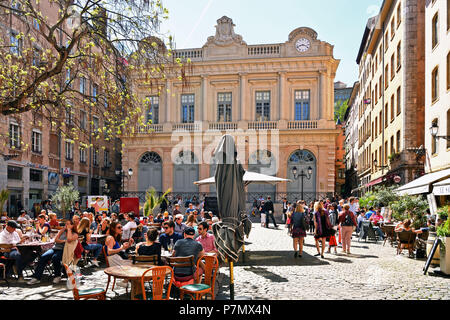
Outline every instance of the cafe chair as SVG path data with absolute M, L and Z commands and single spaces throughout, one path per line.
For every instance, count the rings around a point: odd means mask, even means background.
M 158 255 L 133 255 L 131 257 L 133 265 L 147 264 L 158 265 Z
M 398 242 L 397 251 L 397 255 L 401 254 L 403 249 L 408 249 L 409 255 L 409 257 L 414 257 L 414 246 L 417 234 L 415 232 L 409 231 L 400 231 L 402 232 L 397 232 L 397 238 Z
M 6 276 L 6 265 L 4 263 L 0 263 L 0 269 L 2 272 L 2 276 L 1 280 L 5 281 L 5 282 L 7 286 L 7 288 L 9 288 L 9 284 L 8 280 Z
M 169 300 L 170 296 L 171 288 L 173 283 L 174 277 L 173 269 L 168 266 L 155 266 L 145 271 L 141 278 L 141 287 L 142 295 L 136 295 L 144 300 Z
M 106 252 L 106 248 L 105 244 L 102 248 L 102 252 L 104 256 L 107 269 L 109 266 L 110 268 L 108 257 Z M 106 292 L 108 290 L 111 276 L 108 275 L 108 279 L 106 288 Z M 112 291 L 114 291 L 114 289 L 116 281 L 116 277 L 113 277 L 113 280 Z
M 106 299 L 106 292 L 103 288 L 98 288 L 79 290 L 76 285 L 76 280 L 71 269 L 69 268 L 67 264 L 63 264 L 67 273 L 68 281 L 71 281 L 74 300 L 87 299 L 107 300 Z
M 384 238 L 383 247 L 388 239 L 390 243 L 392 247 L 395 240 L 395 231 L 394 233 L 395 226 L 390 226 L 382 225 L 382 230 L 385 235 L 385 240 Z
M 185 257 L 167 257 L 166 260 L 167 264 L 174 270 L 174 279 L 173 283 L 174 287 L 173 294 L 174 298 L 179 298 L 179 288 L 185 285 L 194 284 L 194 274 L 186 276 L 180 276 L 176 274 L 176 268 L 187 267 L 193 269 L 194 265 L 195 267 L 194 257 L 193 255 Z
M 202 283 L 196 279 L 196 283 L 194 284 L 185 285 L 180 288 L 180 299 L 183 300 L 185 294 L 189 295 L 195 300 L 201 300 L 203 296 L 210 295 L 213 301 L 215 298 L 214 287 L 217 273 L 219 268 L 219 262 L 216 256 L 206 256 L 206 255 L 197 261 L 197 269 L 198 271 L 202 260 L 205 268 L 203 275 L 197 275 L 197 277 L 203 277 L 204 278 Z
M 362 239 L 364 239 L 367 243 L 367 239 L 369 239 L 369 241 L 375 241 L 375 244 L 378 240 L 378 237 L 372 224 L 370 221 L 363 221 L 361 225 L 361 228 L 359 236 L 358 242 Z

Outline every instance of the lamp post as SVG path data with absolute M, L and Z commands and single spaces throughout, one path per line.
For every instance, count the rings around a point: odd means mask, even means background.
M 132 168 L 129 168 L 128 170 L 128 174 L 127 174 L 121 169 L 116 169 L 115 171 L 116 175 L 121 177 L 121 193 L 123 196 L 124 192 L 124 182 L 125 176 L 127 179 L 131 179 L 133 172 Z
M 295 180 L 297 180 L 300 176 L 301 180 L 301 200 L 305 200 L 303 196 L 304 183 L 304 179 L 305 177 L 308 181 L 310 179 L 312 175 L 312 171 L 313 171 L 311 166 L 309 166 L 307 170 L 307 173 L 305 173 L 303 169 L 301 170 L 300 174 L 298 174 L 297 169 L 297 167 L 293 167 L 292 169 L 292 173 Z
M 434 138 L 440 138 L 448 140 L 450 140 L 450 136 L 438 136 L 439 128 L 437 122 L 432 122 L 432 126 L 429 128 L 431 136 Z
M 377 170 L 377 168 L 381 168 L 384 169 L 389 167 L 387 166 L 378 166 L 378 162 L 376 158 L 373 162 L 374 165 Z

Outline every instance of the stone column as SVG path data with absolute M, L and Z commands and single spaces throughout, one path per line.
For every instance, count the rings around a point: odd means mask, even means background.
M 207 121 L 209 120 L 208 107 L 208 79 L 207 75 L 202 75 L 201 77 L 202 81 L 202 85 L 201 89 L 202 95 L 202 112 L 196 117 L 198 121 Z
M 245 119 L 246 96 L 247 86 L 247 73 L 239 73 L 240 87 L 240 99 L 238 115 L 238 117 L 237 121 L 241 121 Z
M 30 178 L 30 167 L 26 167 L 28 166 L 22 168 L 22 172 L 23 190 L 23 199 L 22 203 L 24 208 L 28 211 L 29 201 Z
M 173 163 L 171 157 L 171 148 L 166 148 L 163 150 L 162 161 L 162 175 L 163 179 L 162 183 L 164 191 L 170 188 L 173 190 Z
M 170 111 L 171 107 L 171 103 L 170 103 L 172 96 L 172 85 L 170 81 L 168 80 L 166 80 L 166 89 L 165 98 L 166 96 L 165 117 L 164 122 L 173 122 L 173 118 L 172 120 L 171 118 L 172 115 Z
M 284 111 L 283 107 L 284 103 L 284 93 L 285 83 L 284 85 L 285 77 L 285 72 L 281 71 L 282 72 L 278 72 L 278 80 L 279 88 L 278 86 L 279 97 L 277 113 L 274 118 L 273 120 L 276 120 L 285 119 Z
M 325 72 L 323 71 L 319 71 L 319 88 L 318 92 L 319 96 L 319 109 L 318 116 L 319 114 L 319 119 L 325 119 L 327 114 L 326 95 L 327 97 L 327 87 L 325 77 Z

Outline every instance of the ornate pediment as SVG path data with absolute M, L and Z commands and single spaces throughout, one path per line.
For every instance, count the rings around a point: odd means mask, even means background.
M 297 38 L 300 35 L 305 35 L 309 36 L 312 40 L 316 40 L 318 35 L 317 32 L 310 28 L 306 27 L 301 27 L 296 29 L 289 34 L 289 40 L 290 42 Z
M 247 45 L 243 40 L 242 36 L 235 34 L 234 29 L 235 26 L 231 18 L 224 16 L 217 20 L 216 31 L 215 36 L 208 37 L 206 45 L 210 44 L 214 44 L 220 46 L 227 46 L 234 43 L 242 45 Z

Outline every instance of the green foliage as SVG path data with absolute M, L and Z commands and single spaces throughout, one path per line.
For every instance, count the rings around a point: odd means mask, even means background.
M 346 111 L 347 111 L 348 105 L 348 100 L 343 101 L 341 100 L 340 100 L 335 103 L 334 121 L 336 122 L 338 118 L 342 121 L 344 120 Z
M 152 214 L 153 210 L 165 200 L 167 201 L 166 197 L 169 192 L 170 194 L 171 190 L 170 188 L 160 197 L 159 198 L 156 194 L 156 190 L 152 187 L 146 191 L 146 201 L 143 210 L 144 216 L 148 216 Z
M 447 220 L 448 219 L 448 215 L 449 207 L 447 204 L 446 206 L 444 206 L 440 208 L 439 208 L 437 212 L 440 218 L 444 220 Z
M 425 200 L 420 196 L 402 195 L 395 201 L 390 204 L 390 208 L 392 209 L 393 213 L 393 218 L 397 220 L 401 221 L 405 219 L 413 219 L 413 226 L 416 230 L 421 227 L 426 226 L 427 219 L 425 215 L 426 210 L 429 206 L 427 200 Z
M 0 213 L 2 212 L 4 205 L 8 199 L 9 197 L 10 191 L 6 189 L 2 189 L 0 192 Z
M 437 236 L 442 237 L 450 237 L 450 220 L 447 220 L 446 222 L 440 225 L 437 229 Z
M 399 186 L 392 186 L 388 187 L 382 187 L 376 188 L 374 191 L 370 191 L 364 194 L 364 196 L 360 198 L 359 203 L 360 207 L 363 207 L 367 209 L 371 207 L 389 207 L 391 203 L 399 199 L 399 196 L 395 193 L 395 189 Z
M 78 190 L 72 185 L 71 181 L 68 185 L 64 186 L 59 186 L 56 191 L 56 193 L 52 196 L 52 200 L 55 204 L 57 209 L 62 213 L 63 217 L 64 218 L 65 218 L 66 212 L 71 209 L 72 206 L 75 201 L 79 199 L 79 194 Z

